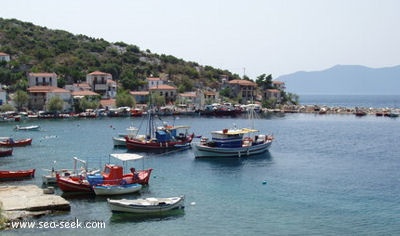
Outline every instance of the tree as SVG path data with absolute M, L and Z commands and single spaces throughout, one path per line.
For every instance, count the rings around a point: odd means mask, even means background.
M 8 104 L 4 104 L 0 106 L 0 111 L 3 112 L 10 111 L 14 111 L 15 109 L 12 105 Z
M 258 75 L 256 82 L 257 86 L 262 89 L 265 90 L 265 89 L 269 89 L 273 88 L 272 83 L 272 76 L 271 74 L 267 76 L 265 75 L 267 74 L 263 74 L 259 76 Z
M 133 96 L 129 94 L 130 93 L 126 90 L 120 90 L 122 91 L 118 91 L 116 98 L 116 103 L 117 107 L 123 107 L 125 106 L 130 107 L 134 107 L 135 105 L 135 101 Z
M 23 107 L 27 105 L 29 98 L 28 94 L 24 91 L 21 90 L 17 90 L 14 95 L 13 100 L 15 104 L 18 111 L 20 111 Z
M 62 111 L 64 106 L 64 101 L 59 97 L 61 96 L 55 96 L 51 98 L 50 99 L 46 105 L 47 111 L 52 112 L 57 112 Z

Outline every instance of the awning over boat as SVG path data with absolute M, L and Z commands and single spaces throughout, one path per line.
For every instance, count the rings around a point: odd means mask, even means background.
M 131 153 L 119 153 L 117 154 L 110 154 L 110 156 L 120 160 L 123 161 L 130 161 L 137 160 L 143 158 L 143 156 L 137 154 Z
M 250 133 L 259 132 L 258 130 L 246 128 L 241 128 L 243 129 L 228 129 L 226 132 L 222 131 L 214 131 L 211 133 L 219 133 L 228 135 L 232 135 L 245 134 Z

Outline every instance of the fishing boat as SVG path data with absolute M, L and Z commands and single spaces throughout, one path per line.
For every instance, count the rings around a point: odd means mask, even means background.
M 36 131 L 40 129 L 40 126 L 39 125 L 23 126 L 16 125 L 15 128 L 15 130 L 31 131 Z
M 160 213 L 176 209 L 184 209 L 184 195 L 179 197 L 159 198 L 150 197 L 152 198 L 144 198 L 131 200 L 127 199 L 115 200 L 111 199 L 107 199 L 108 205 L 112 212 L 126 212 L 140 214 L 149 214 Z
M 11 156 L 13 152 L 13 148 L 0 148 L 0 157 Z
M 29 169 L 27 170 L 20 170 L 14 171 L 4 170 L 0 170 L 0 180 L 12 180 L 29 178 L 33 178 L 35 173 L 35 169 Z
M 112 157 L 122 161 L 124 166 L 113 164 L 105 164 L 104 170 L 101 174 L 93 175 L 88 175 L 87 178 L 94 191 L 97 195 L 113 195 L 120 194 L 133 193 L 139 191 L 142 187 L 142 185 L 148 185 L 148 184 L 152 170 L 152 168 L 137 171 L 132 166 L 129 173 L 123 173 L 127 168 L 127 162 L 141 159 L 144 160 L 142 156 L 137 154 L 129 153 L 121 153 L 119 154 L 110 154 L 110 158 Z
M 73 157 L 74 165 L 73 171 L 70 173 L 66 175 L 60 175 L 60 173 L 56 173 L 56 180 L 57 184 L 62 191 L 65 192 L 93 192 L 93 190 L 88 180 L 87 181 L 88 172 L 87 165 L 86 161 L 80 159 L 76 157 Z M 82 164 L 78 172 L 78 163 Z M 91 173 L 94 174 L 96 173 Z
M 27 138 L 15 140 L 14 139 L 10 137 L 5 137 L 7 138 L 1 138 L 0 141 L 0 146 L 5 147 L 20 147 L 24 146 L 31 145 L 32 141 L 32 138 Z
M 194 134 L 188 134 L 189 126 L 176 126 L 168 125 L 165 121 L 162 126 L 155 127 L 152 113 L 150 110 L 147 117 L 148 121 L 148 125 L 147 134 L 134 137 L 126 137 L 126 145 L 129 150 L 159 150 L 178 149 L 189 146 L 193 139 Z
M 138 128 L 134 127 L 130 127 L 126 129 L 127 132 L 123 134 L 118 134 L 118 136 L 112 138 L 114 146 L 115 147 L 126 147 L 126 141 L 125 137 L 133 138 L 136 137 L 136 136 L 138 132 Z
M 133 183 L 131 184 L 126 184 L 112 185 L 108 184 L 96 185 L 92 186 L 93 189 L 96 195 L 117 195 L 124 194 L 133 193 L 137 192 L 141 190 L 142 186 L 141 184 Z
M 271 145 L 273 140 L 273 136 L 265 134 L 259 134 L 259 131 L 253 128 L 237 128 L 236 126 L 233 128 L 214 131 L 211 132 L 212 138 L 210 142 L 207 137 L 203 137 L 199 143 L 193 146 L 195 147 L 194 153 L 196 158 L 217 158 L 222 157 L 237 158 L 255 155 L 263 153 L 267 151 Z M 254 112 L 250 111 L 249 115 L 250 121 L 254 119 Z

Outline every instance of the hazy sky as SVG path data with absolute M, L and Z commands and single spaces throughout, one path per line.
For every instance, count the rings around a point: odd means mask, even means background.
M 75 34 L 81 34 L 96 38 L 102 38 L 111 42 L 121 41 L 155 53 L 172 55 L 185 60 L 229 70 L 242 76 L 244 73 L 253 79 L 262 74 L 272 74 L 274 78 L 301 70 L 308 71 L 325 69 L 338 64 L 354 64 L 372 67 L 386 67 L 400 64 L 400 1 L 396 0 L 238 0 L 203 0 L 199 1 L 181 0 L 9 0 L 2 0 L 0 7 L 0 17 L 7 19 L 13 18 L 49 28 L 65 30 Z

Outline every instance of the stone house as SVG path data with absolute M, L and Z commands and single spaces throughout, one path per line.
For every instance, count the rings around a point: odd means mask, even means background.
M 97 93 L 101 95 L 103 99 L 104 98 L 115 98 L 117 89 L 117 85 L 115 81 L 112 79 L 112 75 L 111 74 L 99 71 L 95 71 L 86 75 L 86 82 L 90 87 L 92 91 Z
M 234 97 L 241 97 L 241 101 L 239 101 L 240 103 L 245 104 L 249 102 L 252 103 L 256 98 L 256 92 L 257 84 L 254 82 L 246 80 L 242 80 L 236 79 L 228 82 L 228 86 L 229 86 L 232 92 Z

